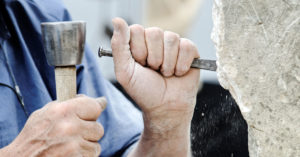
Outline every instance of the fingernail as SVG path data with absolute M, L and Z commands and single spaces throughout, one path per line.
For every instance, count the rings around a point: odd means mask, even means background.
M 96 100 L 102 108 L 104 111 L 105 107 L 106 109 L 107 101 L 105 97 L 98 97 L 100 98 L 96 98 Z

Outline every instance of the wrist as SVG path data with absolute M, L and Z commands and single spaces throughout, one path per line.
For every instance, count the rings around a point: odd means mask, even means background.
M 166 113 L 153 112 L 151 113 L 143 113 L 144 126 L 144 130 L 143 135 L 149 139 L 154 138 L 162 139 L 167 138 L 187 138 L 187 137 L 190 133 L 190 129 L 192 117 L 193 116 L 189 114 L 191 113 L 182 113 L 184 112 L 178 113 L 174 113 L 170 112 Z
M 193 105 L 181 105 L 178 107 L 174 108 L 174 105 L 164 105 L 159 107 L 153 108 L 149 110 L 143 110 L 144 130 L 140 139 L 137 147 L 132 152 L 130 156 L 139 156 L 143 155 L 148 154 L 147 157 L 158 156 L 163 156 L 182 157 L 191 156 L 190 139 L 190 132 L 191 122 L 193 114 L 194 109 Z
M 162 156 L 183 157 L 187 157 L 191 156 L 190 133 L 188 132 L 184 132 L 186 133 L 180 132 L 180 133 L 176 131 L 176 133 L 174 132 L 171 133 L 166 136 L 160 136 L 163 134 L 157 135 L 156 133 L 153 137 L 153 134 L 150 135 L 146 133 L 145 129 L 139 141 L 139 143 L 137 147 L 132 153 L 133 154 L 139 154 L 137 155 L 130 155 L 133 156 L 140 156 L 142 155 L 146 157 L 158 156 Z
M 190 123 L 189 125 L 183 124 L 185 125 L 171 126 L 166 127 L 165 125 L 162 129 L 160 126 L 154 126 L 150 124 L 144 124 L 144 130 L 142 136 L 144 139 L 151 140 L 158 140 L 162 141 L 163 140 L 182 139 L 189 139 L 190 135 Z

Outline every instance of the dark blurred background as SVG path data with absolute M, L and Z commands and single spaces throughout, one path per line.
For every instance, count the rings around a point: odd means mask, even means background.
M 130 24 L 141 24 L 147 27 L 154 26 L 162 27 L 163 29 L 176 32 L 182 36 L 191 39 L 198 47 L 201 58 L 217 60 L 214 45 L 210 38 L 210 35 L 213 28 L 212 15 L 212 6 L 214 1 L 210 0 L 63 0 L 75 20 L 83 20 L 87 21 L 87 41 L 91 49 L 96 53 L 99 46 L 106 48 L 110 48 L 110 40 L 112 33 L 111 19 L 118 16 L 124 18 Z M 198 157 L 248 157 L 248 144 L 247 123 L 243 118 L 239 109 L 236 103 L 228 91 L 224 89 L 219 85 L 216 72 L 212 72 L 201 70 L 201 86 L 197 98 L 197 102 L 191 128 L 191 139 L 193 156 Z M 109 80 L 130 99 L 126 93 L 116 81 L 114 75 L 112 58 L 101 58 L 99 61 L 103 75 Z

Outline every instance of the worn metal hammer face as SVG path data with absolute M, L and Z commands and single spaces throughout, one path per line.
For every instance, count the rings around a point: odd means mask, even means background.
M 76 97 L 76 69 L 75 65 L 80 64 L 81 62 L 84 50 L 86 30 L 86 23 L 82 21 L 71 21 L 69 22 L 47 22 L 41 24 L 42 32 L 42 36 L 45 54 L 49 65 L 55 66 L 55 74 L 56 86 L 57 100 L 62 101 Z

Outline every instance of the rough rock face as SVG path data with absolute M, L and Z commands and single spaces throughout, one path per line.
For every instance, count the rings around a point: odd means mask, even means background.
M 216 44 L 218 61 L 218 78 L 222 86 L 230 91 L 237 102 L 248 124 L 249 140 L 249 151 L 251 157 L 268 157 L 272 156 L 281 157 L 300 157 L 300 0 L 215 0 L 215 4 L 213 10 L 214 23 L 215 25 L 212 37 Z

